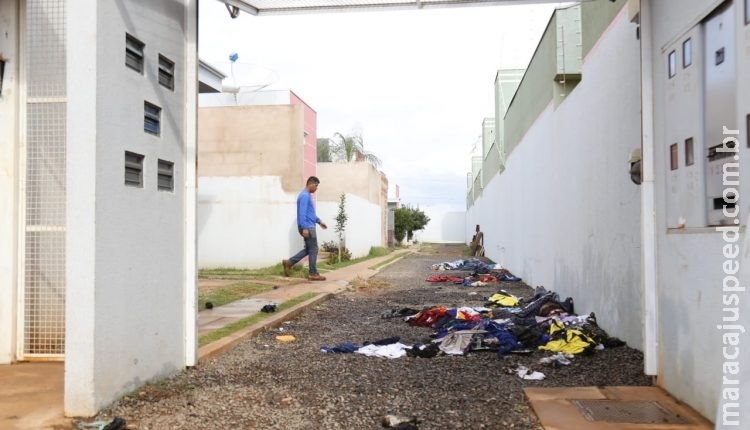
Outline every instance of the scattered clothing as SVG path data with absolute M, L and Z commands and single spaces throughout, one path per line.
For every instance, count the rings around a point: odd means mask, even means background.
M 268 305 L 264 305 L 261 309 L 261 312 L 267 313 L 271 313 L 276 312 L 277 308 L 277 305 L 275 304 L 266 304 Z
M 376 345 L 372 344 L 364 346 L 354 351 L 355 353 L 362 354 L 367 356 L 389 358 L 394 359 L 406 356 L 406 350 L 410 348 L 410 347 L 399 342 L 386 345 Z
M 510 368 L 505 371 L 510 374 L 515 374 L 522 379 L 529 380 L 542 380 L 545 378 L 545 374 L 537 371 L 533 371 L 525 366 L 519 365 L 514 369 Z

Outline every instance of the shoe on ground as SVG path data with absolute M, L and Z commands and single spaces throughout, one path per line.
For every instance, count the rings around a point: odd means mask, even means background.
M 290 272 L 292 268 L 292 266 L 289 262 L 288 260 L 282 260 L 282 264 L 284 272 L 284 276 L 288 277 L 290 276 Z
M 327 279 L 325 277 L 320 275 L 321 274 L 311 274 L 308 278 L 309 280 L 314 281 L 323 281 Z

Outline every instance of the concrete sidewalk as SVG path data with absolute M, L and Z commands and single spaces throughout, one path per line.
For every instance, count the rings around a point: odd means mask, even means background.
M 398 250 L 385 256 L 374 258 L 339 269 L 325 273 L 326 281 L 292 283 L 227 305 L 199 312 L 198 329 L 199 335 L 221 328 L 259 312 L 265 304 L 280 304 L 308 293 L 315 293 L 314 297 L 285 310 L 269 314 L 258 322 L 235 333 L 203 347 L 198 350 L 199 361 L 220 353 L 245 337 L 267 328 L 276 327 L 308 307 L 348 288 L 351 282 L 357 278 L 368 279 L 381 269 L 371 269 L 396 257 L 403 257 L 411 252 L 407 250 Z M 64 362 L 26 362 L 10 365 L 0 365 L 0 429 L 64 430 L 74 428 L 72 419 L 64 417 Z

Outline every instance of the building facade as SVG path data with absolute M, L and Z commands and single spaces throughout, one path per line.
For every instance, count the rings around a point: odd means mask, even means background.
M 0 362 L 7 363 L 23 360 L 65 360 L 65 410 L 67 415 L 88 415 L 147 381 L 165 376 L 196 362 L 194 266 L 195 212 L 195 108 L 197 89 L 197 2 L 192 0 L 165 2 L 27 0 L 2 2 L 0 17 L 6 37 L 0 42 L 3 81 L 0 105 L 3 137 L 0 150 L 4 173 L 0 184 L 3 212 L 0 230 L 0 277 Z
M 595 311 L 601 326 L 645 353 L 645 373 L 656 376 L 656 383 L 715 422 L 718 428 L 736 428 L 741 412 L 740 391 L 750 389 L 747 370 L 739 367 L 750 355 L 739 346 L 742 327 L 748 326 L 748 309 L 744 291 L 748 278 L 747 236 L 745 232 L 750 207 L 739 197 L 750 192 L 750 182 L 740 180 L 748 171 L 750 108 L 750 86 L 742 76 L 750 76 L 750 14 L 747 0 L 621 1 L 586 3 L 556 11 L 510 103 L 496 112 L 497 142 L 502 143 L 503 167 L 477 193 L 475 181 L 469 181 L 467 230 L 481 223 L 488 255 L 533 285 L 543 285 L 575 300 L 578 314 Z M 639 185 L 633 183 L 628 172 L 634 150 L 642 156 Z M 486 156 L 479 168 L 497 170 Z M 508 99 L 497 97 L 498 106 Z

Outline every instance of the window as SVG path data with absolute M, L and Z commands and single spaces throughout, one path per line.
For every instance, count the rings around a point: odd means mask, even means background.
M 685 166 L 689 166 L 694 164 L 694 149 L 693 138 L 691 137 L 685 140 Z
M 689 38 L 683 42 L 682 47 L 683 68 L 686 68 L 691 65 L 692 61 L 692 42 L 691 38 Z
M 161 108 L 146 101 L 144 104 L 144 131 L 151 134 L 158 136 L 160 135 L 160 118 Z
M 145 44 L 129 34 L 126 34 L 126 55 L 125 62 L 126 66 L 142 74 L 144 70 L 144 48 Z
M 670 145 L 670 170 L 674 170 L 678 169 L 678 147 L 677 143 L 673 143 L 675 144 Z
M 159 68 L 158 75 L 159 83 L 163 86 L 171 90 L 174 90 L 174 73 L 175 63 L 164 56 L 160 54 L 159 57 Z
M 4 61 L 1 57 L 0 59 L 0 94 L 2 93 L 3 81 L 5 65 L 5 59 Z
M 671 78 L 675 76 L 676 74 L 676 50 L 675 52 L 674 50 L 669 53 L 668 58 L 668 77 Z
M 167 191 L 174 191 L 174 163 L 166 160 L 158 159 L 158 175 L 157 186 L 158 190 Z
M 715 52 L 715 65 L 717 66 L 723 63 L 725 58 L 725 51 L 724 47 L 722 47 Z
M 143 186 L 143 164 L 144 156 L 133 152 L 125 151 L 125 159 L 124 182 L 126 186 L 130 186 L 142 188 Z

